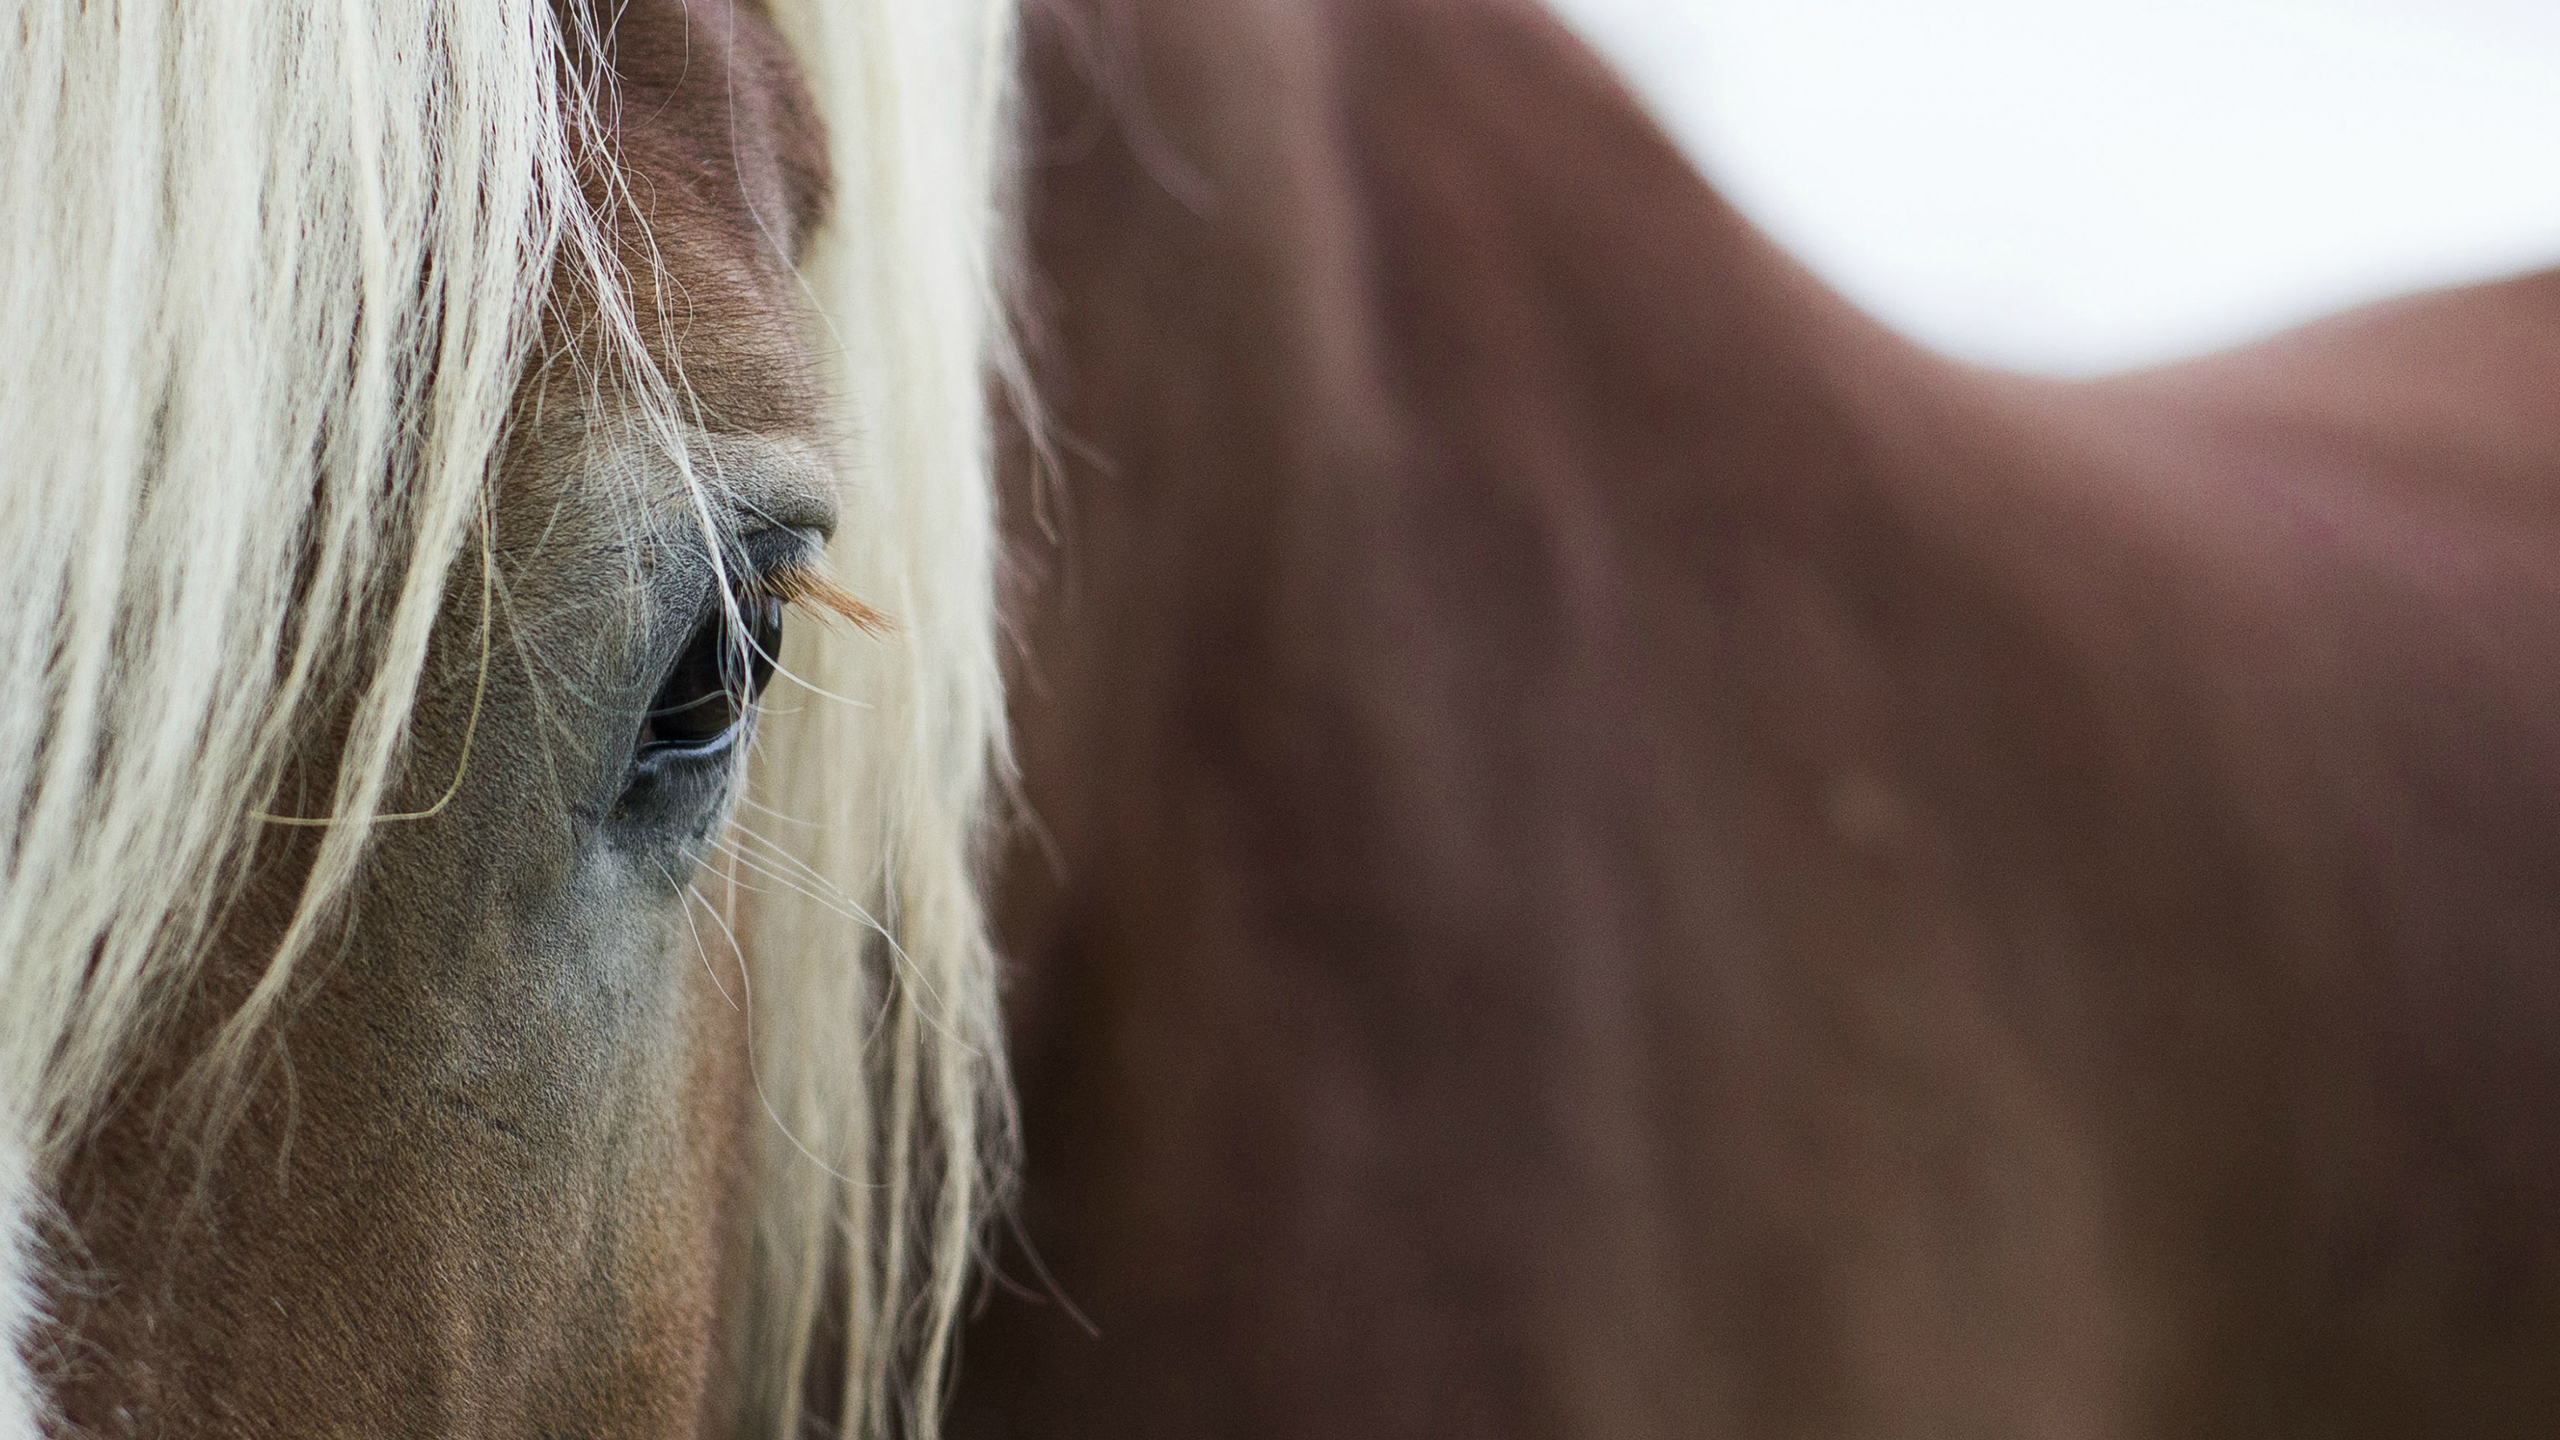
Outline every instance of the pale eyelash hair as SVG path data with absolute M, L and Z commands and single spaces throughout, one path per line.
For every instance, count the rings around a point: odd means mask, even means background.
M 605 372 L 685 469 L 681 385 L 651 368 L 609 236 L 578 185 L 594 167 L 593 37 L 563 33 L 549 0 L 0 1 L 0 568 L 11 594 L 0 610 L 0 1438 L 44 1433 L 23 1346 L 38 1318 L 43 1196 L 129 1058 L 192 980 L 299 741 L 344 713 L 343 746 L 312 873 L 277 953 L 214 1047 L 213 1081 L 230 1078 L 306 952 L 336 916 L 377 823 L 455 564 L 484 542 L 493 461 L 556 279 L 594 305 Z M 758 781 L 822 824 L 800 842 L 824 886 L 758 899 L 749 918 L 760 1082 L 775 1111 L 759 1165 L 756 1293 L 739 1318 L 753 1414 L 793 1436 L 815 1336 L 843 1336 L 849 1434 L 933 1433 L 991 1147 L 1007 1134 L 987 946 L 974 885 L 976 817 L 1002 732 L 992 610 L 992 519 L 981 367 L 992 345 L 993 203 L 1010 16 L 985 0 L 803 0 L 780 6 L 831 125 L 840 216 L 813 259 L 854 434 L 835 569 L 900 627 L 895 641 L 795 648 L 792 668 L 855 705 L 809 703 L 770 718 Z

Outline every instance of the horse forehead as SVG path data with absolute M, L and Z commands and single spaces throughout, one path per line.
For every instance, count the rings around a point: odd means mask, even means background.
M 764 522 L 823 529 L 833 526 L 835 490 L 823 390 L 811 371 L 801 287 L 793 271 L 799 239 L 817 220 L 827 194 L 824 133 L 787 47 L 757 6 L 724 0 L 570 0 L 593 7 L 587 17 L 606 41 L 617 91 L 603 115 L 623 178 L 613 192 L 595 195 L 630 249 L 649 258 L 626 267 L 642 344 L 683 381 L 695 476 L 743 529 Z M 538 513 L 540 533 L 556 534 L 563 507 L 589 491 L 579 476 L 609 481 L 605 494 L 639 495 L 653 507 L 690 511 L 693 492 L 666 463 L 662 437 L 583 423 L 584 407 L 570 406 L 559 431 L 533 436 L 509 500 Z M 570 296 L 563 313 L 578 314 L 582 303 Z
M 623 101 L 612 114 L 629 165 L 668 174 L 720 208 L 785 236 L 793 246 L 820 219 L 832 192 L 824 126 L 788 47 L 758 4 L 727 0 L 609 0 L 600 16 Z

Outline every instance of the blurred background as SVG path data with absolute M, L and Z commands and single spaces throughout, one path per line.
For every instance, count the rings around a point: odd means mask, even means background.
M 2086 374 L 2178 358 L 2389 293 L 2560 263 L 2560 0 L 1550 0 L 1618 65 L 1726 194 L 1838 288 L 1908 334 L 1968 360 L 2050 373 Z

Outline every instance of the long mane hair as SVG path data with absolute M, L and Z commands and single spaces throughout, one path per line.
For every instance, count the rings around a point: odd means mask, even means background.
M 492 471 L 548 297 L 564 279 L 598 304 L 606 351 L 666 444 L 682 449 L 681 377 L 657 373 L 588 189 L 612 96 L 598 34 L 549 0 L 285 0 L 245 7 L 152 0 L 83 5 L 14 0 L 0 14 L 0 554 L 12 595 L 0 618 L 0 1437 L 41 1434 L 41 1396 L 19 1354 L 39 1311 L 44 1194 L 125 1062 L 193 981 L 299 740 L 324 725 L 343 735 L 327 822 L 288 931 L 215 1053 L 246 1047 L 346 897 L 385 805 L 449 580 L 485 537 Z M 829 124 L 840 199 L 805 268 L 853 446 L 833 563 L 841 580 L 898 622 L 893 640 L 799 645 L 785 663 L 815 687 L 861 704 L 810 703 L 767 717 L 749 786 L 790 800 L 798 884 L 743 895 L 760 1089 L 773 1113 L 758 1161 L 754 1280 L 732 1341 L 757 1427 L 795 1435 L 812 1367 L 845 1374 L 847 1433 L 931 1432 L 992 1136 L 1003 1131 L 990 965 L 973 883 L 976 815 L 1001 739 L 983 386 L 993 344 L 994 175 L 1010 40 L 1007 0 L 775 0 Z

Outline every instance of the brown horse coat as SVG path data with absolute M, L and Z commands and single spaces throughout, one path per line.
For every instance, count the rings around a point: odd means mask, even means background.
M 1901 343 L 1827 293 L 1720 203 L 1591 56 L 1521 0 L 1063 0 L 1034 26 L 1028 204 L 1034 332 L 1061 480 L 1012 497 L 1024 575 L 1017 717 L 1031 815 L 1003 885 L 1028 1141 L 1024 1227 L 1070 1306 L 999 1295 L 969 1343 L 960 1427 L 967 1436 L 2547 1435 L 2560 1429 L 2560 275 L 2402 302 L 2213 361 L 2087 386 L 1967 372 Z

